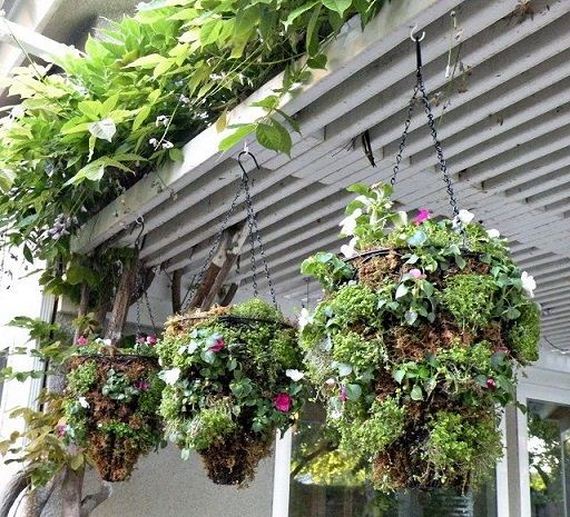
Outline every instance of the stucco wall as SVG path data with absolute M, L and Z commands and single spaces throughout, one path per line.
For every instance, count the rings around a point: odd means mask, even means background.
M 208 517 L 269 517 L 271 513 L 273 482 L 273 458 L 268 458 L 260 463 L 255 481 L 247 489 L 240 489 L 215 485 L 207 478 L 198 456 L 194 455 L 187 461 L 182 461 L 176 448 L 171 445 L 157 453 L 153 453 L 140 461 L 137 469 L 129 481 L 113 485 L 113 496 L 91 514 L 95 517 L 179 517 L 183 516 Z M 96 490 L 97 486 L 92 477 L 87 483 L 85 493 Z

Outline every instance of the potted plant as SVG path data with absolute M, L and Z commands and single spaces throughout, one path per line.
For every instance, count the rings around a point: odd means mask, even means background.
M 135 346 L 128 348 L 115 348 L 104 340 L 80 336 L 77 340 L 77 352 L 67 361 L 67 368 L 64 407 L 65 417 L 58 427 L 58 434 L 69 442 L 85 449 L 88 457 L 104 481 L 123 481 L 130 476 L 139 457 L 160 446 L 163 440 L 163 428 L 158 409 L 164 384 L 158 376 L 159 367 L 154 348 L 157 339 L 153 336 L 139 338 Z
M 496 230 L 486 230 L 469 211 L 461 210 L 454 219 L 435 219 L 428 209 L 423 209 L 409 222 L 405 212 L 393 211 L 391 186 L 379 184 L 371 187 L 358 184 L 349 189 L 359 195 L 347 206 L 347 216 L 342 222 L 342 233 L 352 238 L 342 249 L 344 259 L 332 253 L 319 253 L 303 262 L 302 272 L 318 279 L 326 293 L 312 314 L 304 313 L 301 324 L 301 344 L 306 354 L 307 374 L 316 385 L 327 405 L 327 424 L 340 432 L 340 449 L 371 464 L 375 487 L 384 491 L 408 488 L 456 488 L 463 492 L 483 477 L 501 455 L 502 449 L 497 424 L 500 407 L 515 400 L 516 369 L 538 358 L 539 308 L 532 300 L 535 281 L 512 262 L 506 242 Z
M 158 344 L 157 348 L 163 370 L 160 374 L 166 383 L 160 410 L 171 438 L 182 449 L 182 458 L 187 459 L 192 449 L 201 455 L 209 476 L 216 484 L 241 485 L 252 479 L 258 462 L 269 453 L 276 429 L 285 430 L 294 422 L 303 400 L 303 374 L 300 370 L 301 358 L 296 339 L 296 332 L 276 308 L 259 299 L 255 298 L 232 307 L 215 307 L 207 311 L 195 310 L 185 315 L 174 316 L 167 322 L 165 336 Z

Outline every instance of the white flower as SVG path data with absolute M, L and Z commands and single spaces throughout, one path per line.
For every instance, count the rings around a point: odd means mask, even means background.
M 341 227 L 341 232 L 340 230 L 341 235 L 348 236 L 352 236 L 356 227 L 357 223 L 356 219 L 361 216 L 363 212 L 360 208 L 356 208 L 352 214 L 344 218 L 339 224 Z
M 158 146 L 158 140 L 156 138 L 152 138 L 148 140 L 149 145 L 150 145 L 156 148 L 157 144 Z
M 304 307 L 303 307 L 300 312 L 298 324 L 301 331 L 305 328 L 304 327 L 313 322 L 313 319 L 308 309 Z
M 165 115 L 160 115 L 156 118 L 155 122 L 155 126 L 158 127 L 162 125 L 163 126 L 168 126 L 169 122 L 169 117 Z
M 459 211 L 458 216 L 457 216 L 460 222 L 465 225 L 469 224 L 474 218 L 475 217 L 473 213 L 469 212 L 468 210 L 463 209 Z
M 349 243 L 341 246 L 340 251 L 344 256 L 345 258 L 349 259 L 355 256 L 356 254 L 355 246 L 358 242 L 358 238 L 357 237 L 353 237 L 349 242 Z
M 174 146 L 175 145 L 171 142 L 167 140 L 165 140 L 164 142 L 163 140 L 162 147 L 164 149 L 172 149 Z
M 174 385 L 178 380 L 180 376 L 181 372 L 180 368 L 173 368 L 173 369 L 161 371 L 159 376 L 166 384 L 170 385 Z
M 360 195 L 355 198 L 355 201 L 358 201 L 362 203 L 366 206 L 368 207 L 369 206 L 372 204 L 372 200 L 368 197 L 363 195 Z
M 490 229 L 486 231 L 489 238 L 499 238 L 500 236 L 500 232 L 496 229 Z
M 304 377 L 304 373 L 296 369 L 287 369 L 285 373 L 287 377 L 288 377 L 294 381 L 294 382 L 298 382 L 299 381 Z
M 89 408 L 90 406 L 88 402 L 84 396 L 82 396 L 78 398 L 78 402 L 82 408 Z
M 332 386 L 336 385 L 336 381 L 335 379 L 331 377 L 326 380 L 325 383 L 328 386 Z
M 522 288 L 525 290 L 529 297 L 534 298 L 534 291 L 537 286 L 536 282 L 533 276 L 527 273 L 529 272 L 523 271 L 521 275 Z

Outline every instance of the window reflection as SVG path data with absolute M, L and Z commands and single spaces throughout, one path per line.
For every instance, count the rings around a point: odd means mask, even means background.
M 531 495 L 531 507 L 532 517 L 564 517 L 570 510 L 568 496 L 570 469 L 568 458 L 570 451 L 569 439 L 570 435 L 570 407 L 548 402 L 530 400 L 528 404 L 528 427 L 529 479 Z
M 440 491 L 429 493 L 411 491 L 395 494 L 386 494 L 374 490 L 367 481 L 365 465 L 359 465 L 354 459 L 334 449 L 334 437 L 328 436 L 322 425 L 324 417 L 321 409 L 315 405 L 309 405 L 294 435 L 289 517 L 443 517 L 448 516 L 496 517 L 496 489 L 494 476 L 474 494 L 459 497 L 453 492 Z

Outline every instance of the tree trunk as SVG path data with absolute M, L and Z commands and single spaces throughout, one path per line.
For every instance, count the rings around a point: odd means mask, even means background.
M 121 338 L 123 329 L 131 302 L 132 295 L 135 290 L 139 264 L 137 255 L 130 263 L 125 265 L 120 279 L 108 324 L 105 336 L 106 339 L 110 339 L 113 346 L 115 346 Z
M 190 304 L 191 308 L 199 307 L 204 310 L 208 309 L 212 304 L 238 258 L 242 247 L 247 236 L 247 232 L 245 223 L 241 223 L 225 230 L 222 240 L 218 249 L 207 269 L 201 284 L 195 294 Z

